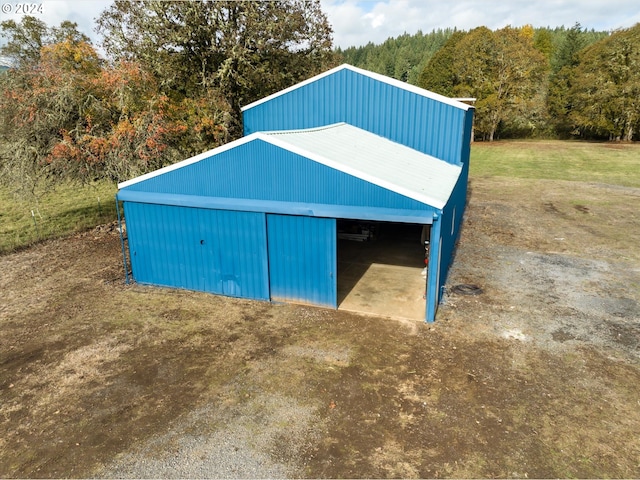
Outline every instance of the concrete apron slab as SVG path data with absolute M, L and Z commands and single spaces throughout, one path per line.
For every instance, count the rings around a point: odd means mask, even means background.
M 360 276 L 357 281 L 341 302 L 337 309 L 353 312 L 386 317 L 398 320 L 425 321 L 425 295 L 426 280 L 421 274 L 422 268 L 375 263 L 371 263 L 363 274 L 358 268 L 357 264 L 342 265 L 341 273 L 338 280 L 338 286 L 340 290 L 340 279 L 348 283 L 349 274 Z

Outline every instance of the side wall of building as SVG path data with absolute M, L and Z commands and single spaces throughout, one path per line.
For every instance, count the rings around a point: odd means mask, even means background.
M 467 112 L 467 118 L 465 122 L 465 129 L 461 132 L 462 144 L 462 172 L 442 213 L 441 224 L 442 247 L 440 264 L 439 301 L 442 296 L 444 286 L 447 280 L 448 272 L 450 266 L 454 259 L 456 244 L 459 238 L 467 203 L 468 183 L 470 156 L 470 151 L 473 115 L 474 111 L 472 109 Z

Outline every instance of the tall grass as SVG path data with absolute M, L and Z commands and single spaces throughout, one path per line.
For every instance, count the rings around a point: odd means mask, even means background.
M 490 177 L 494 176 L 519 178 L 562 180 L 599 183 L 635 187 L 640 187 L 640 144 L 623 144 L 568 141 L 501 141 L 492 143 L 486 142 L 477 142 L 472 145 L 471 154 L 470 175 L 477 177 Z
M 114 196 L 117 188 L 113 183 L 101 182 L 90 186 L 62 185 L 45 195 L 37 202 L 16 198 L 7 188 L 0 188 L 0 254 L 20 248 L 48 238 L 63 237 L 116 219 Z

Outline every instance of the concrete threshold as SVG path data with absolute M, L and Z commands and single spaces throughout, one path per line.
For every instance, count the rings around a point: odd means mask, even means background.
M 343 265 L 342 272 L 338 280 L 339 289 L 341 279 L 347 283 L 350 275 L 356 275 L 360 277 L 355 284 L 340 303 L 337 309 L 351 312 L 386 317 L 398 320 L 425 321 L 425 293 L 426 281 L 422 274 L 422 268 L 375 263 L 371 263 L 362 274 L 358 265 L 350 264 Z

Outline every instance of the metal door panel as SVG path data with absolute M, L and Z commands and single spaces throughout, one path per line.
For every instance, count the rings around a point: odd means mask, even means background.
M 267 227 L 269 258 L 269 271 L 271 295 L 272 300 L 297 302 L 337 308 L 336 241 L 336 220 L 332 219 L 298 216 L 276 215 L 267 215 Z

